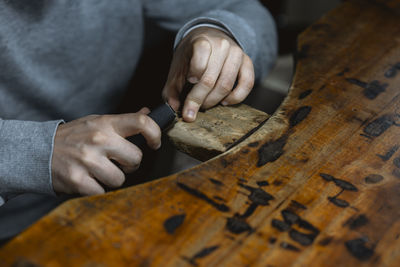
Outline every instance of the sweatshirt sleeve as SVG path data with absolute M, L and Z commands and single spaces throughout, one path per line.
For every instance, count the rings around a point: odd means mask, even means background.
M 269 12 L 256 0 L 222 0 L 218 1 L 212 0 L 204 0 L 200 1 L 194 0 L 149 0 L 144 2 L 146 16 L 156 21 L 162 27 L 174 31 L 178 31 L 175 42 L 175 46 L 180 42 L 186 32 L 197 25 L 202 24 L 214 24 L 227 30 L 250 57 L 254 64 L 257 80 L 265 76 L 272 67 L 277 56 L 277 38 L 276 27 L 273 19 Z
M 51 174 L 51 161 L 54 142 L 54 138 L 58 125 L 64 121 L 61 120 L 41 122 L 10 120 L 0 120 L 0 205 L 13 196 L 22 193 L 28 192 L 55 195 L 52 185 Z

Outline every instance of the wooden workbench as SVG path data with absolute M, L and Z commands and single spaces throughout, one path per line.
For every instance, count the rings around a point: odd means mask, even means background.
M 0 250 L 0 264 L 18 266 L 271 266 L 398 266 L 400 259 L 400 16 L 400 0 L 353 0 L 345 2 L 306 30 L 298 39 L 296 73 L 289 94 L 279 109 L 247 138 L 223 154 L 189 170 L 148 183 L 99 196 L 71 200 L 62 205 L 13 240 Z

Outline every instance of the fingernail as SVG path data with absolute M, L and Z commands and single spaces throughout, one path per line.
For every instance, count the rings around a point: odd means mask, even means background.
M 189 77 L 188 80 L 190 83 L 194 84 L 198 83 L 199 80 L 195 77 Z
M 187 117 L 191 118 L 189 119 L 194 119 L 195 117 L 195 112 L 192 110 L 188 110 L 187 113 Z
M 229 104 L 228 103 L 227 101 L 223 101 L 221 104 L 225 106 Z

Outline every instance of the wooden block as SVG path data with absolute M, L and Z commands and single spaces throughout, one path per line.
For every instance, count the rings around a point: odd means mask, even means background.
M 200 112 L 195 122 L 191 123 L 187 123 L 180 119 L 167 133 L 170 139 L 177 149 L 201 161 L 205 161 L 218 155 L 226 151 L 243 140 L 250 133 L 264 123 L 269 117 L 269 115 L 244 104 L 240 104 L 235 106 L 217 106 L 204 112 Z

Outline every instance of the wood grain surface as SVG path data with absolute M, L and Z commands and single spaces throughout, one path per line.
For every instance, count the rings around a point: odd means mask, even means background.
M 282 105 L 262 127 L 239 145 L 219 156 L 189 170 L 145 184 L 97 196 L 72 200 L 62 205 L 13 240 L 0 250 L 1 265 L 27 266 L 398 266 L 400 259 L 400 101 L 400 1 L 352 1 L 345 2 L 306 30 L 298 39 L 296 74 L 288 96 Z
M 249 135 L 259 128 L 270 116 L 265 113 L 244 104 L 240 104 L 233 106 L 217 106 L 203 112 L 199 112 L 195 122 L 187 123 L 180 118 L 175 124 L 167 133 L 170 139 L 177 149 L 201 161 L 205 161 L 218 155 L 230 149 L 245 139 Z

